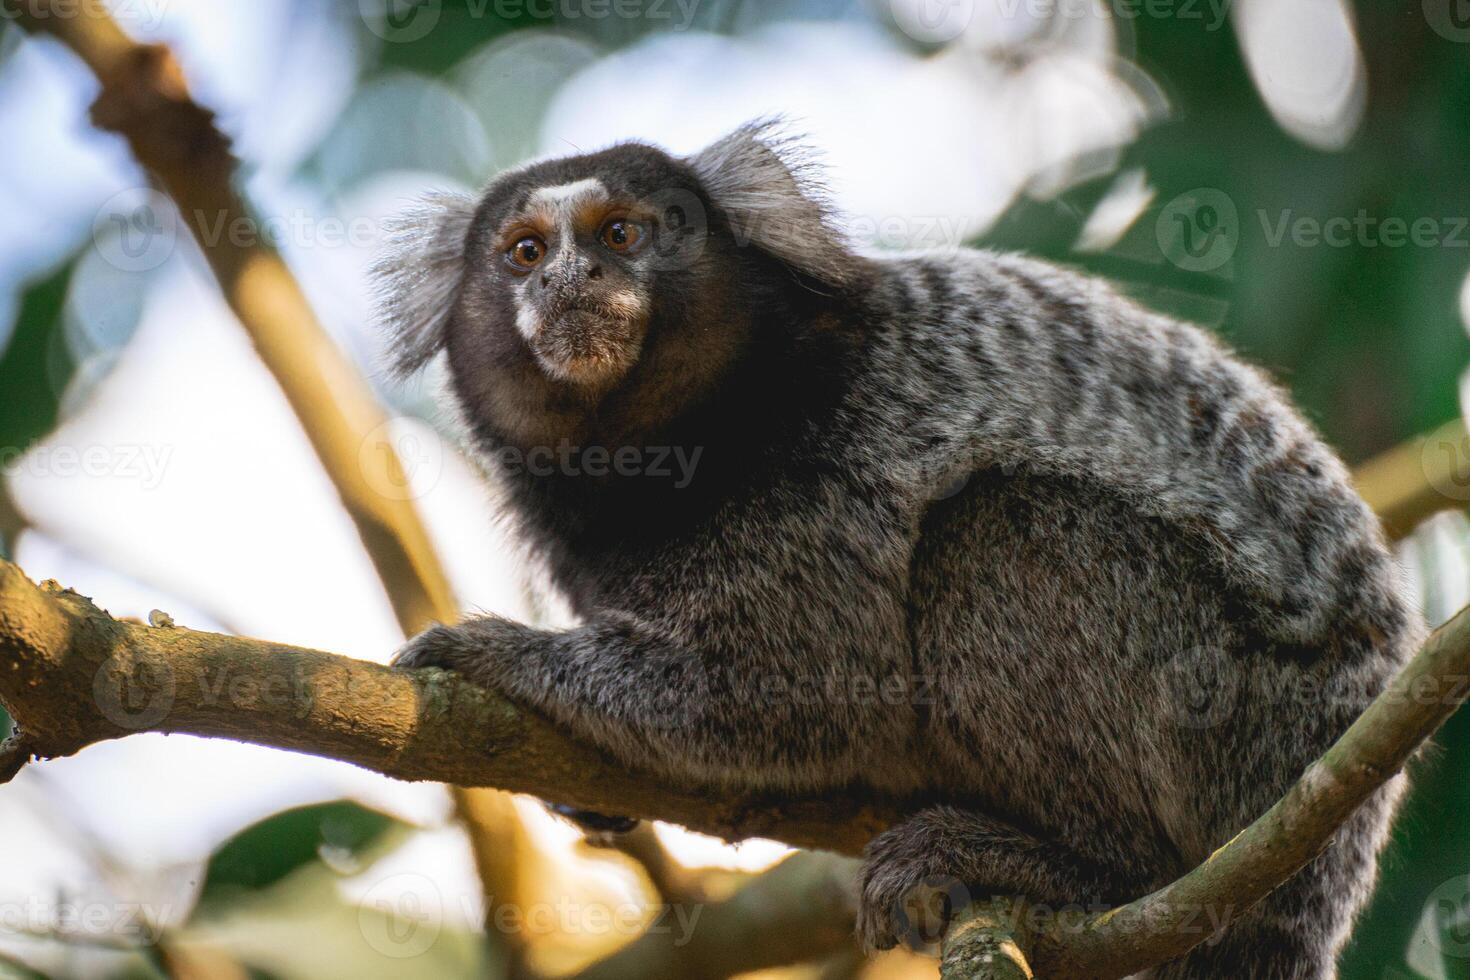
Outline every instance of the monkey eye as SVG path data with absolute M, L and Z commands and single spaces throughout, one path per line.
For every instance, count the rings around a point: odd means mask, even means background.
M 514 269 L 523 272 L 528 271 L 542 260 L 546 252 L 545 242 L 539 236 L 529 235 L 520 239 L 510 248 L 506 254 L 507 261 Z
M 599 237 L 604 246 L 615 252 L 626 253 L 634 251 L 645 236 L 640 223 L 624 218 L 616 218 L 604 224 Z

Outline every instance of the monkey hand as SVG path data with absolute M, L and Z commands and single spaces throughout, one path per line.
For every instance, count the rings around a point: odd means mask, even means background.
M 454 671 L 483 686 L 502 687 L 497 682 L 503 666 L 533 631 L 522 625 L 496 617 L 480 617 L 455 625 L 436 625 L 416 635 L 397 651 L 390 661 L 391 668 L 408 670 L 435 667 Z

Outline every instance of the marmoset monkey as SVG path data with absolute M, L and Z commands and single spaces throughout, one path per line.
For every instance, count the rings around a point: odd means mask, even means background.
M 1374 518 L 1337 459 L 1277 388 L 1199 329 L 1139 307 L 1100 281 L 1029 258 L 972 250 L 884 256 L 863 254 L 844 241 L 799 145 L 757 122 L 683 159 L 635 142 L 503 173 L 480 198 L 439 195 L 412 217 L 381 273 L 398 367 L 408 372 L 445 351 L 454 399 L 520 530 L 583 621 L 573 629 L 547 631 L 488 616 L 427 630 L 399 652 L 398 667 L 445 667 L 534 708 L 627 764 L 677 782 L 773 793 L 854 790 L 920 802 L 909 818 L 871 841 L 861 878 L 860 934 L 876 949 L 913 937 L 908 899 L 919 884 L 954 881 L 976 896 L 1019 895 L 1046 907 L 1125 902 L 1177 878 L 1264 811 L 1363 709 L 1424 636 Z M 1210 944 L 1155 972 L 1158 978 L 1326 978 L 1372 883 L 1402 777 L 1366 803 L 1321 856 Z

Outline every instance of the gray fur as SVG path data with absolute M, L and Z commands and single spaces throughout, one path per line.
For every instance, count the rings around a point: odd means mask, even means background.
M 640 364 L 612 389 L 583 396 L 535 372 L 484 255 L 466 252 L 476 277 L 444 321 L 456 396 L 488 458 L 535 437 L 639 447 L 679 438 L 708 449 L 692 486 L 678 492 L 653 479 L 530 478 L 501 468 L 511 512 L 583 620 L 570 630 L 541 630 L 489 617 L 428 631 L 404 648 L 399 666 L 448 666 L 538 709 L 625 762 L 678 782 L 778 793 L 864 790 L 912 800 L 914 816 L 872 842 L 863 874 L 862 938 L 877 948 L 914 936 L 907 901 L 923 886 L 964 895 L 1020 894 L 1045 905 L 1128 901 L 1185 873 L 1260 813 L 1348 726 L 1419 643 L 1425 628 L 1407 601 L 1374 517 L 1353 491 L 1344 467 L 1273 385 L 1201 330 L 1141 308 L 1098 280 L 1030 259 L 976 251 L 885 259 L 835 254 L 819 204 L 791 204 L 793 178 L 749 146 L 755 129 L 694 158 L 708 198 L 759 211 L 767 194 L 813 227 L 796 253 L 760 240 L 753 251 L 713 230 L 698 266 L 649 279 L 651 321 Z M 1402 778 L 1364 806 L 1323 855 L 1208 947 L 1157 972 L 1160 980 L 1325 979 L 1369 889 Z M 552 184 L 596 174 L 613 187 L 626 160 L 643 183 L 684 180 L 684 163 L 642 150 L 562 161 L 544 176 Z M 698 398 L 667 376 L 664 364 L 704 365 Z M 787 281 L 792 262 L 836 287 L 828 297 Z M 723 345 L 705 364 L 677 345 L 714 343 Z M 486 203 L 514 211 L 493 187 Z M 1199 678 L 1216 697 L 1193 698 Z
M 388 331 L 394 371 L 405 376 L 424 366 L 443 346 L 445 328 L 456 302 L 467 237 L 474 216 L 476 200 L 464 194 L 442 191 L 425 195 L 416 205 L 391 221 L 387 227 L 387 249 L 372 268 L 373 278 L 379 284 L 378 317 Z
M 784 122 L 768 118 L 745 125 L 688 158 L 688 162 L 739 238 L 772 254 L 824 284 L 836 286 L 848 284 L 853 273 L 852 253 L 836 225 L 825 195 L 820 173 L 814 164 L 809 150 L 793 137 L 783 134 Z

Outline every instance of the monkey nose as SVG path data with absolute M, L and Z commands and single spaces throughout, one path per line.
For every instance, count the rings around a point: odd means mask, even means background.
M 541 273 L 539 277 L 539 285 L 541 289 L 547 289 L 554 285 L 566 288 L 575 288 L 585 282 L 602 279 L 604 272 L 600 265 L 592 265 L 581 269 L 562 270 L 554 272 L 549 270 Z

